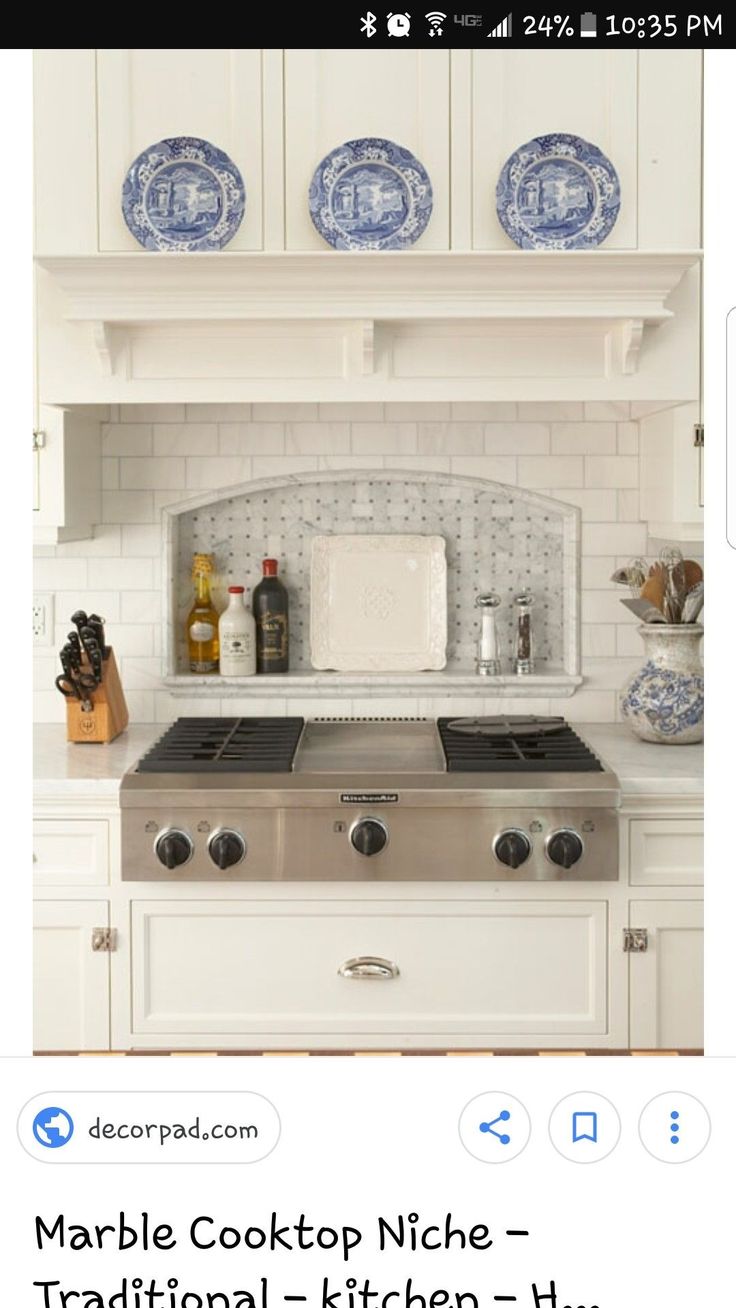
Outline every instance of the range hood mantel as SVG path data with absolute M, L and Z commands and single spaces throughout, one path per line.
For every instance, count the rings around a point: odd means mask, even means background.
M 665 303 L 687 269 L 699 260 L 698 252 L 508 252 L 488 254 L 392 252 L 259 253 L 170 255 L 145 252 L 102 256 L 42 258 L 38 262 L 52 274 L 67 295 L 69 319 L 118 323 L 147 321 L 371 318 L 376 320 L 499 319 L 640 319 L 649 325 L 672 316 Z
M 698 251 L 597 251 L 587 252 L 353 252 L 168 254 L 140 253 L 38 258 L 38 265 L 61 293 L 61 319 L 95 345 L 104 383 L 93 395 L 45 394 L 48 403 L 161 397 L 175 383 L 193 399 L 232 399 L 471 399 L 556 397 L 573 388 L 599 399 L 612 394 L 612 385 L 636 374 L 645 333 L 674 318 L 670 297 L 701 257 Z

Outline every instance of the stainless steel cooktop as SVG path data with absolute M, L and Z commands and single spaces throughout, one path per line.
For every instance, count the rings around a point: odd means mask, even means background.
M 617 778 L 562 719 L 496 717 L 468 719 L 319 719 L 305 723 L 300 718 L 180 719 L 122 779 L 123 879 L 144 880 L 264 880 L 371 881 L 604 880 L 618 877 L 617 807 L 621 799 Z

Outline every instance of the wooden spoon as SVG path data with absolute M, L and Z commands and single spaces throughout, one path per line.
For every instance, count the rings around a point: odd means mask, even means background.
M 685 586 L 685 592 L 691 590 L 694 586 L 703 581 L 703 569 L 697 562 L 690 560 L 684 560 L 681 566 L 684 572 Z
M 649 576 L 642 587 L 640 593 L 640 597 L 646 600 L 662 612 L 664 611 L 664 601 L 666 585 L 666 571 L 662 564 L 654 564 L 650 570 Z

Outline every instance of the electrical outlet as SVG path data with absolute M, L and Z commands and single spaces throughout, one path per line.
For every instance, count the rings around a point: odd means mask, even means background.
M 33 641 L 33 647 L 48 647 L 53 645 L 54 637 L 54 598 L 52 594 L 44 593 L 34 593 L 33 598 L 32 623 Z

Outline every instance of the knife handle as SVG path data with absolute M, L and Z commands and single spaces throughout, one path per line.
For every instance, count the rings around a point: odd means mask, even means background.
M 88 616 L 87 624 L 88 628 L 92 631 L 101 653 L 101 656 L 104 660 L 108 655 L 109 651 L 105 644 L 105 639 L 104 622 L 97 614 L 92 614 Z
M 81 640 L 88 658 L 91 669 L 97 683 L 100 684 L 102 679 L 102 653 L 93 632 L 91 628 L 84 626 L 81 631 Z

